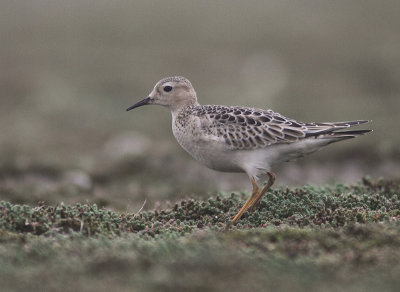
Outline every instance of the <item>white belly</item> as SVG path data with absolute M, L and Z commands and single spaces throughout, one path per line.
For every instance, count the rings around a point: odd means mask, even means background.
M 223 138 L 219 138 L 213 135 L 205 135 L 200 129 L 199 125 L 192 123 L 185 127 L 178 124 L 174 124 L 174 119 L 172 128 L 174 136 L 182 148 L 188 152 L 191 156 L 204 165 L 212 169 L 225 172 L 246 172 L 240 165 L 239 161 L 237 161 L 234 151 L 228 148 Z

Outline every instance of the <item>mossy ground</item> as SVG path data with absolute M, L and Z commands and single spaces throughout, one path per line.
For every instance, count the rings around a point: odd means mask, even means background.
M 184 200 L 169 209 L 141 212 L 137 214 L 114 211 L 87 204 L 49 206 L 45 205 L 32 206 L 13 204 L 4 201 L 0 203 L 0 284 L 5 290 L 58 291 L 104 291 L 112 289 L 116 291 L 211 291 L 215 290 L 254 291 L 261 289 L 292 291 L 357 291 L 396 290 L 400 282 L 400 181 L 375 180 L 365 179 L 358 184 L 350 186 L 338 185 L 330 187 L 275 188 L 268 193 L 253 213 L 246 213 L 237 225 L 224 233 L 225 224 L 237 211 L 246 198 L 245 194 L 218 194 L 206 200 Z

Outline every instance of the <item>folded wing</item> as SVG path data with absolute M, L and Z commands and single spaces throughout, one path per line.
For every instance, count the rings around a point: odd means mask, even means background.
M 328 139 L 327 144 L 338 141 L 355 137 L 371 131 L 372 130 L 343 130 L 351 127 L 369 122 L 366 120 L 361 120 L 344 122 L 322 123 L 305 123 L 290 119 L 272 111 L 253 108 L 206 105 L 201 107 L 195 114 L 200 117 L 202 128 L 208 135 L 214 135 L 222 140 L 232 149 L 239 149 L 249 150 L 257 148 L 263 148 L 273 144 L 284 143 L 292 143 L 306 139 Z

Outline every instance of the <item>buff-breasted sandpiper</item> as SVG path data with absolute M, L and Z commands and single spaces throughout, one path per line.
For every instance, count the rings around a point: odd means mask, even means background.
M 236 223 L 246 210 L 253 208 L 275 181 L 275 176 L 271 169 L 274 164 L 298 158 L 316 151 L 328 144 L 359 136 L 372 130 L 343 130 L 350 127 L 368 122 L 363 120 L 340 122 L 306 123 L 287 118 L 273 111 L 241 106 L 203 105 L 198 104 L 196 92 L 189 80 L 183 77 L 168 77 L 159 81 L 147 97 L 128 108 L 127 111 L 141 106 L 154 104 L 168 107 L 172 114 L 172 131 L 179 144 L 192 156 L 201 163 L 212 169 L 225 172 L 245 172 L 250 178 L 253 188 L 252 194 L 233 219 L 231 223 Z M 267 175 L 269 179 L 264 187 L 260 188 L 257 182 L 263 175 Z

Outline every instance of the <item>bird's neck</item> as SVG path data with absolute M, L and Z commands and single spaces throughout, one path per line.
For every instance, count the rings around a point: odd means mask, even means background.
M 176 116 L 185 111 L 193 107 L 198 106 L 199 106 L 199 103 L 195 99 L 191 101 L 187 101 L 184 103 L 179 103 L 175 104 L 172 106 L 170 106 L 170 109 L 173 116 Z

